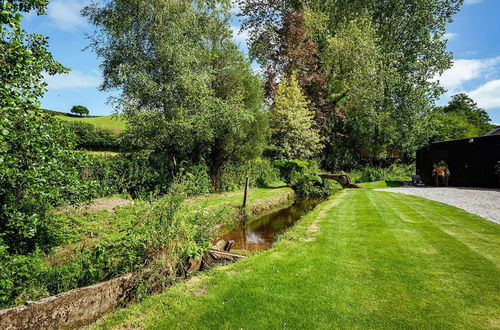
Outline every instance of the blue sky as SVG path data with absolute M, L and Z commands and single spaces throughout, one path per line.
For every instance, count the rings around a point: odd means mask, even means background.
M 98 87 L 102 79 L 98 59 L 91 50 L 82 50 L 89 44 L 84 34 L 92 32 L 92 28 L 78 12 L 90 0 L 52 0 L 49 5 L 47 16 L 26 15 L 25 28 L 32 32 L 37 32 L 49 37 L 50 49 L 58 61 L 72 69 L 70 74 L 46 77 L 49 88 L 42 101 L 43 108 L 67 112 L 74 105 L 79 104 L 87 106 L 93 115 L 104 115 L 112 113 L 114 109 L 105 102 L 113 93 L 99 92 Z M 465 0 L 465 4 L 453 23 L 448 27 L 448 49 L 454 53 L 454 66 L 438 79 L 449 90 L 440 102 L 445 104 L 451 95 L 460 92 L 466 92 L 482 107 L 487 109 L 494 123 L 500 124 L 500 18 L 500 0 Z M 235 39 L 246 52 L 246 34 L 238 34 L 238 21 L 233 20 Z

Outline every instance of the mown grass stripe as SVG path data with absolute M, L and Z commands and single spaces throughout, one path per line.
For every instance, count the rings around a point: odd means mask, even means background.
M 414 217 L 420 217 L 422 220 L 434 225 L 441 231 L 459 241 L 475 253 L 480 255 L 492 262 L 498 267 L 498 263 L 500 256 L 500 252 L 498 248 L 500 241 L 500 233 L 499 226 L 495 224 L 461 210 L 455 208 L 455 214 L 449 212 L 452 207 L 437 203 L 431 207 L 422 199 L 409 199 L 397 197 L 393 195 L 392 197 L 400 201 L 400 207 L 396 209 L 401 210 L 405 207 L 415 213 Z
M 495 264 L 454 236 L 440 228 L 435 222 L 442 221 L 439 214 L 430 215 L 432 207 L 440 204 L 424 204 L 427 216 L 421 215 L 415 207 L 413 203 L 409 204 L 407 200 L 399 198 L 393 195 L 385 195 L 385 199 L 392 199 L 395 204 L 401 204 L 391 209 L 400 210 L 405 208 L 414 212 L 414 218 L 420 218 L 422 222 L 418 226 L 423 239 L 432 245 L 437 252 L 426 257 L 427 261 L 427 268 L 422 268 L 421 272 L 426 275 L 421 279 L 426 282 L 426 290 L 435 303 L 433 308 L 429 309 L 429 314 L 433 314 L 444 318 L 448 317 L 449 310 L 454 309 L 455 316 L 462 315 L 465 321 L 468 315 L 482 309 L 484 314 L 489 314 L 491 318 L 495 318 L 499 290 L 498 277 L 499 273 Z M 474 327 L 474 321 L 468 325 Z
M 422 199 L 406 195 L 399 199 L 407 204 L 417 208 L 422 216 L 432 219 L 433 223 L 446 233 L 448 233 L 464 243 L 475 252 L 480 254 L 494 263 L 499 267 L 500 253 L 498 247 L 500 244 L 499 225 L 468 213 L 460 209 L 456 209 L 444 204 L 437 203 L 431 208 L 426 207 L 426 204 L 422 204 Z

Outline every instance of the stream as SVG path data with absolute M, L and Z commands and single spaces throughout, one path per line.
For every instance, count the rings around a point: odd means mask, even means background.
M 231 249 L 253 251 L 260 251 L 270 248 L 280 234 L 290 227 L 303 216 L 315 208 L 323 200 L 315 200 L 299 199 L 289 206 L 284 208 L 258 217 L 252 218 L 238 225 L 228 233 L 221 238 L 227 241 L 232 240 L 235 242 Z

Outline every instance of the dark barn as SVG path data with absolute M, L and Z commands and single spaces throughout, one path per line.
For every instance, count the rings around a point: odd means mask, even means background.
M 417 151 L 417 174 L 421 176 L 426 184 L 430 185 L 434 185 L 433 174 L 433 166 L 441 161 L 446 162 L 450 171 L 449 185 L 463 187 L 500 187 L 499 179 L 495 171 L 495 166 L 500 163 L 500 135 L 491 135 L 479 137 L 448 141 L 444 142 L 434 143 L 422 148 Z

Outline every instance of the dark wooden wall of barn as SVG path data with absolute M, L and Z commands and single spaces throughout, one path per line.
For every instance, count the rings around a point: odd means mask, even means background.
M 500 136 L 487 136 L 468 139 L 464 139 L 431 144 L 417 151 L 417 172 L 423 179 L 426 184 L 432 185 L 434 181 L 432 177 L 433 165 L 441 161 L 445 161 L 448 165 L 451 173 L 449 184 L 452 186 L 471 187 L 499 187 L 498 179 L 494 171 L 495 166 L 500 160 Z

